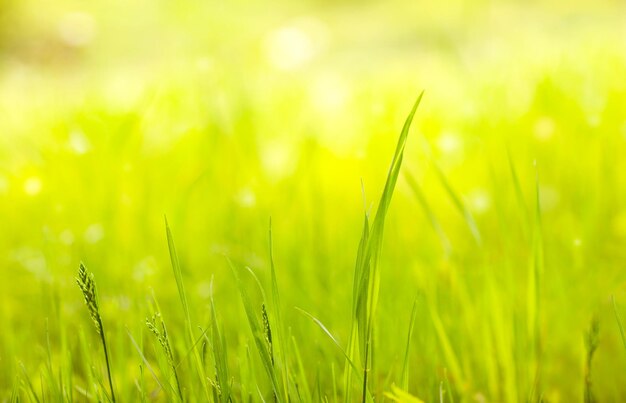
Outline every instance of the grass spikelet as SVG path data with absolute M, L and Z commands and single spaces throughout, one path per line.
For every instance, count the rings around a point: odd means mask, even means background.
M 96 329 L 98 335 L 102 334 L 102 326 L 96 294 L 96 286 L 93 274 L 88 272 L 85 266 L 81 263 L 79 267 L 78 275 L 76 279 L 77 283 L 83 294 L 84 300 Z
M 264 333 L 272 365 L 276 364 L 275 363 L 271 328 L 265 304 L 262 304 L 262 317 Z
M 179 398 L 183 401 L 183 396 L 179 378 L 176 367 L 176 365 L 170 343 L 166 327 L 161 315 L 160 312 L 156 312 L 151 318 L 146 318 L 146 327 L 154 334 L 162 348 L 175 378 Z
M 96 329 L 97 332 L 100 336 L 103 347 L 107 369 L 108 381 L 111 394 L 111 401 L 116 402 L 115 397 L 109 358 L 107 343 L 99 309 L 96 284 L 95 282 L 93 273 L 88 272 L 85 266 L 81 263 L 79 267 L 78 274 L 76 281 L 83 294 L 84 300 Z

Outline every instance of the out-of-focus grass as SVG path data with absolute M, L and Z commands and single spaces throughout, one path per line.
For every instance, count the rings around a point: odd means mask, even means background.
M 420 196 L 402 174 L 388 213 L 380 263 L 380 297 L 376 315 L 371 390 L 378 397 L 404 383 L 402 374 L 413 301 L 418 293 L 408 367 L 410 393 L 427 401 L 437 400 L 447 372 L 456 400 L 514 401 L 524 399 L 533 391 L 553 402 L 581 400 L 585 389 L 585 332 L 592 317 L 600 319 L 600 333 L 591 376 L 594 396 L 601 400 L 625 400 L 622 373 L 626 360 L 609 295 L 625 301 L 626 183 L 626 79 L 626 30 L 624 6 L 612 2 L 588 4 L 455 3 L 445 7 L 411 2 L 274 3 L 246 2 L 181 4 L 161 2 L 0 2 L 0 320 L 0 396 L 54 397 L 60 388 L 99 397 L 106 378 L 99 348 L 73 280 L 80 260 L 95 273 L 119 401 L 176 396 L 158 386 L 151 371 L 167 386 L 170 367 L 144 322 L 153 312 L 151 293 L 157 296 L 175 356 L 184 361 L 177 369 L 185 396 L 204 396 L 171 268 L 163 221 L 166 213 L 174 232 L 195 338 L 212 329 L 211 295 L 220 321 L 219 338 L 207 337 L 196 347 L 210 349 L 208 339 L 225 341 L 233 397 L 271 395 L 272 387 L 259 359 L 225 254 L 239 267 L 249 266 L 264 285 L 272 283 L 267 233 L 269 216 L 273 223 L 273 249 L 280 300 L 283 341 L 293 341 L 288 366 L 294 378 L 280 383 L 308 383 L 300 393 L 315 400 L 343 395 L 343 355 L 295 306 L 314 314 L 344 347 L 350 338 L 353 269 L 363 222 L 362 179 L 365 187 L 365 209 L 380 196 L 398 133 L 418 91 L 427 89 L 405 151 L 403 171 L 411 173 Z M 537 255 L 535 172 L 541 209 L 542 270 L 537 281 L 537 332 L 529 321 L 529 271 Z M 242 278 L 261 316 L 257 285 Z M 210 378 L 216 379 L 210 353 L 200 357 Z M 146 360 L 139 355 L 128 334 L 132 334 Z

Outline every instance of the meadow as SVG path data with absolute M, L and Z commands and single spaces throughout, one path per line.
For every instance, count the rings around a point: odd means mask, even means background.
M 626 111 L 626 5 L 613 1 L 586 2 L 454 1 L 439 5 L 403 0 L 273 2 L 72 1 L 0 1 L 0 401 L 15 402 L 202 402 L 373 402 L 626 402 Z

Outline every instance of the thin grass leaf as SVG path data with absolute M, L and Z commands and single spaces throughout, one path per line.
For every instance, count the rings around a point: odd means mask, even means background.
M 536 162 L 535 163 L 535 191 L 536 195 L 534 224 L 533 231 L 531 260 L 529 264 L 528 273 L 527 310 L 527 322 L 528 336 L 531 348 L 531 366 L 530 370 L 535 384 L 539 381 L 538 377 L 539 373 L 539 365 L 541 351 L 540 340 L 540 308 L 541 278 L 544 268 L 543 236 L 541 220 L 541 209 L 540 200 L 539 177 Z
M 191 322 L 190 312 L 182 275 L 182 271 L 180 265 L 172 234 L 166 216 L 165 218 L 166 234 L 171 263 L 180 299 L 185 316 L 185 320 L 189 342 L 191 344 L 195 359 L 197 372 L 207 401 L 211 401 L 211 395 L 208 388 L 203 363 L 198 351 L 194 347 L 194 334 Z
M 214 300 L 213 287 L 213 278 L 210 285 L 210 306 L 212 319 L 211 324 L 212 331 L 214 363 L 215 363 L 217 383 L 219 387 L 219 393 L 220 401 L 228 403 L 231 398 L 230 378 L 228 368 L 228 361 L 226 340 L 218 318 Z
M 448 336 L 445 327 L 440 318 L 436 308 L 433 304 L 429 304 L 429 309 L 434 327 L 446 361 L 451 370 L 453 375 L 460 383 L 464 383 L 464 378 L 459 361 Z
M 446 395 L 447 393 L 449 403 L 455 403 L 454 396 L 452 392 L 452 389 L 449 380 L 447 372 L 448 371 L 444 369 L 444 379 L 443 383 L 445 387 Z
M 132 335 L 129 329 L 126 329 L 127 334 L 131 341 L 131 343 L 139 355 L 145 365 L 148 369 L 157 385 L 159 386 L 159 390 L 164 390 L 165 393 L 168 394 L 168 397 L 177 395 L 176 392 L 173 388 L 168 382 L 169 389 L 163 387 L 163 383 L 160 380 L 156 373 L 143 353 L 141 348 Z
M 523 211 L 523 215 L 524 223 L 530 222 L 529 217 L 530 215 L 525 201 L 524 196 L 515 165 L 511 156 L 510 150 L 507 146 L 507 156 L 509 164 L 510 173 L 512 178 L 517 201 Z
M 616 300 L 614 296 L 612 296 L 612 302 L 614 314 L 619 328 L 621 339 L 625 349 L 626 349 L 626 335 L 623 324 L 622 320 L 621 320 L 617 305 Z
M 432 164 L 441 183 L 456 208 L 463 217 L 476 243 L 479 247 L 482 246 L 482 237 L 473 216 L 459 195 L 455 191 L 446 176 L 436 162 L 432 159 Z
M 403 363 L 402 368 L 400 389 L 405 390 L 409 390 L 409 367 L 410 347 L 414 324 L 416 318 L 417 310 L 417 297 L 414 302 L 409 323 L 408 333 Z
M 405 177 L 409 186 L 413 192 L 429 221 L 433 229 L 438 237 L 445 256 L 450 256 L 452 249 L 450 242 L 432 209 L 429 204 L 423 192 L 412 175 L 407 171 L 405 171 Z
M 36 403 L 40 403 L 40 400 L 31 381 L 27 371 L 25 367 L 21 361 L 19 364 L 23 374 L 23 378 L 27 386 L 30 393 L 31 397 Z
M 269 226 L 269 246 L 270 269 L 271 278 L 272 312 L 275 319 L 275 332 L 277 336 L 279 354 L 282 367 L 281 372 L 284 397 L 287 398 L 289 395 L 290 384 L 289 386 L 289 359 L 289 347 L 285 337 L 285 329 L 280 302 L 279 290 L 276 273 L 273 250 L 272 221 L 270 217 Z
M 353 369 L 358 377 L 360 373 L 359 369 L 356 365 L 350 358 L 346 352 L 341 346 L 340 344 L 332 334 L 321 321 L 306 311 L 300 308 L 296 307 L 295 309 L 302 313 L 314 322 L 331 340 L 335 344 L 349 364 Z M 373 399 L 368 389 L 367 393 L 368 399 Z M 359 381 L 363 382 L 362 377 Z
M 312 397 L 307 377 L 307 373 L 296 341 L 295 337 L 292 336 L 292 340 L 293 350 L 296 361 L 298 368 L 298 373 L 297 377 L 296 388 L 301 399 L 301 401 L 309 402 L 312 401 Z

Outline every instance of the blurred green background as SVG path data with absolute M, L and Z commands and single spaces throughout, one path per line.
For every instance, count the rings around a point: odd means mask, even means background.
M 445 368 L 452 366 L 434 317 L 439 317 L 460 370 L 450 379 L 460 401 L 524 401 L 531 387 L 524 327 L 537 172 L 542 217 L 544 265 L 540 291 L 541 390 L 548 402 L 582 401 L 584 380 L 584 332 L 595 314 L 601 321 L 600 343 L 591 374 L 595 393 L 601 401 L 625 401 L 625 355 L 609 296 L 626 308 L 626 4 L 618 1 L 454 1 L 438 4 L 421 1 L 124 1 L 0 1 L 0 321 L 0 398 L 8 397 L 16 384 L 25 389 L 20 362 L 37 386 L 51 344 L 52 360 L 72 373 L 77 387 L 86 388 L 78 334 L 84 335 L 97 363 L 100 352 L 74 278 L 80 260 L 96 274 L 105 324 L 111 334 L 112 360 L 122 401 L 134 401 L 140 360 L 127 335 L 126 328 L 140 340 L 153 289 L 180 350 L 184 351 L 182 315 L 169 262 L 163 216 L 168 217 L 178 248 L 197 324 L 206 323 L 211 277 L 235 368 L 250 340 L 241 307 L 224 255 L 250 266 L 263 278 L 268 273 L 267 230 L 272 216 L 275 255 L 286 321 L 323 396 L 332 394 L 331 364 L 339 374 L 344 362 L 340 352 L 295 306 L 315 314 L 342 343 L 348 339 L 353 270 L 363 217 L 362 179 L 368 208 L 378 200 L 401 126 L 419 91 L 427 90 L 408 141 L 403 170 L 415 176 L 451 247 L 446 250 L 403 175 L 394 196 L 385 234 L 377 339 L 377 394 L 387 391 L 398 375 L 413 300 L 418 295 L 418 315 L 412 344 L 410 393 L 434 402 Z M 437 164 L 476 221 L 483 242 L 477 244 L 434 169 Z M 147 356 L 156 354 L 146 333 Z M 520 199 L 511 166 L 519 178 Z

